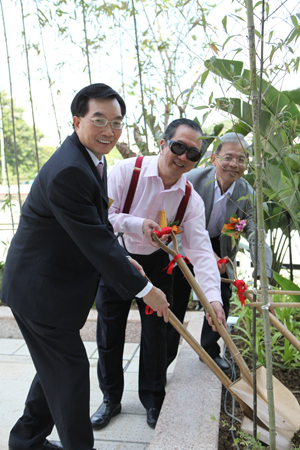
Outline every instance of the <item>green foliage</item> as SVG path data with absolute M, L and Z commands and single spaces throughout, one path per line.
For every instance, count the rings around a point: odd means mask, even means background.
M 236 329 L 238 330 L 238 334 L 234 334 L 234 329 L 231 334 L 233 339 L 242 344 L 243 348 L 241 354 L 252 359 L 253 344 L 252 341 L 252 333 L 253 313 L 252 308 L 242 307 L 236 294 L 231 298 L 231 304 L 235 306 L 231 314 L 239 316 Z M 300 369 L 300 357 L 299 353 L 289 342 L 275 327 L 271 326 L 271 341 L 273 360 L 273 364 L 283 369 Z M 300 341 L 300 314 L 299 309 L 293 308 L 276 308 L 276 318 Z M 262 315 L 258 314 L 256 318 L 256 338 L 255 343 L 258 360 L 261 364 L 266 365 L 264 329 Z M 290 296 L 274 295 L 272 297 L 274 302 L 293 302 L 294 299 Z M 251 281 L 247 283 L 248 289 L 251 284 Z
M 234 440 L 233 445 L 238 446 L 242 448 L 247 449 L 251 448 L 251 450 L 264 450 L 265 446 L 258 440 L 257 440 L 252 436 L 241 429 L 238 433 L 238 438 L 237 436 Z M 258 437 L 259 439 L 259 434 Z
M 37 173 L 37 166 L 33 127 L 27 124 L 23 117 L 23 108 L 14 105 L 14 117 L 17 158 L 19 169 L 20 183 L 34 179 Z M 5 92 L 1 92 L 1 98 L 3 117 L 3 125 L 4 147 L 6 163 L 8 167 L 9 184 L 15 184 L 17 180 L 16 171 L 15 148 L 14 143 L 13 126 L 11 112 L 11 102 L 9 97 Z M 40 166 L 42 166 L 49 158 L 55 149 L 48 146 L 41 145 L 41 141 L 44 136 L 39 130 L 36 130 L 37 138 L 39 144 L 38 148 L 39 154 Z
M 274 280 L 278 283 L 282 290 L 291 291 L 300 291 L 300 287 L 297 285 L 292 281 L 282 276 L 278 273 L 274 272 L 273 276 Z M 295 295 L 291 295 L 291 299 L 292 298 L 294 302 L 299 302 L 300 297 Z
M 296 103 L 299 99 L 299 90 L 279 92 L 269 81 L 262 79 L 262 101 L 260 119 L 260 129 L 262 152 L 264 163 L 263 175 L 264 193 L 267 197 L 281 207 L 282 211 L 289 211 L 295 229 L 300 233 L 300 217 L 299 213 L 300 207 L 300 168 L 299 145 L 295 139 L 300 132 L 300 111 Z M 250 71 L 243 68 L 244 62 L 213 58 L 205 62 L 207 69 L 222 78 L 230 82 L 235 89 L 242 94 L 242 98 L 217 98 L 212 106 L 231 114 L 238 119 L 233 125 L 234 130 L 247 134 L 252 130 L 253 126 L 251 105 L 248 100 L 250 93 Z M 257 76 L 257 85 L 260 80 Z

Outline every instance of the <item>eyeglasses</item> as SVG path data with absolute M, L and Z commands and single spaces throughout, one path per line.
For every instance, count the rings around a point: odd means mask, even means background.
M 196 148 L 191 148 L 180 142 L 169 140 L 167 140 L 168 145 L 173 154 L 179 155 L 183 155 L 185 152 L 186 154 L 187 159 L 193 162 L 197 162 L 201 157 L 201 152 Z
M 92 120 L 95 126 L 96 125 L 98 127 L 104 127 L 109 123 L 110 123 L 112 128 L 117 129 L 122 129 L 124 124 L 125 123 L 119 120 L 108 121 L 107 119 L 103 118 L 90 118 L 91 122 Z
M 241 157 L 237 158 L 233 158 L 230 156 L 226 155 L 222 157 L 221 156 L 217 156 L 215 157 L 225 162 L 230 164 L 231 163 L 234 161 L 237 165 L 242 166 L 247 165 L 249 159 Z

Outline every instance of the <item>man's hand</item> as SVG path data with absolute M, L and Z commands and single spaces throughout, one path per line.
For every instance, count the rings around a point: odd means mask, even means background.
M 220 274 L 221 275 L 225 273 L 227 269 L 227 263 L 225 264 L 222 263 L 218 265 L 218 267 Z
M 219 324 L 223 324 L 226 330 L 227 330 L 227 325 L 226 320 L 225 313 L 223 309 L 222 304 L 219 302 L 215 301 L 210 303 L 215 312 L 217 316 L 217 321 L 218 319 Z M 210 326 L 212 326 L 213 331 L 217 331 L 216 327 L 214 326 L 211 318 L 209 314 L 210 313 L 206 313 L 206 318 Z
M 150 306 L 153 310 L 154 311 L 156 311 L 158 316 L 161 317 L 163 316 L 165 322 L 168 322 L 169 318 L 169 309 L 168 311 L 169 304 L 166 299 L 166 297 L 164 293 L 159 289 L 153 286 L 152 288 L 147 295 L 145 295 L 143 299 L 146 304 Z
M 149 219 L 145 219 L 143 223 L 142 228 L 143 233 L 151 245 L 155 247 L 159 247 L 157 243 L 156 243 L 152 240 L 151 233 L 156 230 L 161 231 L 159 224 Z
M 134 259 L 130 257 L 128 257 L 129 262 L 144 276 L 145 276 L 145 273 L 142 266 Z
M 227 268 L 227 263 L 225 264 L 220 264 L 218 265 L 218 269 L 220 273 L 220 275 L 224 274 L 226 272 Z M 214 251 L 214 255 L 217 262 L 221 259 Z M 226 256 L 225 258 L 227 258 Z

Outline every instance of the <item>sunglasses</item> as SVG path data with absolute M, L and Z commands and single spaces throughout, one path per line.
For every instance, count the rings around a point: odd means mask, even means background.
M 183 155 L 186 151 L 186 155 L 187 159 L 193 162 L 197 162 L 201 157 L 201 152 L 196 148 L 191 148 L 180 142 L 169 140 L 167 140 L 168 145 L 172 153 L 176 154 L 177 155 Z

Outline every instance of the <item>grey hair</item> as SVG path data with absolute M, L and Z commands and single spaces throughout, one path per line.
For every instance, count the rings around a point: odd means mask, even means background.
M 250 144 L 245 140 L 244 136 L 240 133 L 231 132 L 229 133 L 225 133 L 222 137 L 221 135 L 220 140 L 221 142 L 217 148 L 214 153 L 217 155 L 219 154 L 222 148 L 222 145 L 227 142 L 240 144 L 244 150 L 248 153 L 246 150 L 250 148 Z

